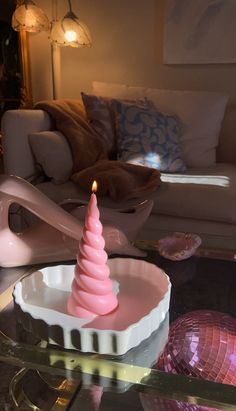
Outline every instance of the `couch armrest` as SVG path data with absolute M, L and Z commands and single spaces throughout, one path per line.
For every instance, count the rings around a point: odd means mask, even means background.
M 42 110 L 7 110 L 2 117 L 1 130 L 2 134 L 3 152 L 4 173 L 19 176 L 25 179 L 29 179 L 37 174 L 37 170 L 34 158 L 29 144 L 28 135 L 33 132 L 43 131 L 52 129 L 52 122 L 48 114 Z

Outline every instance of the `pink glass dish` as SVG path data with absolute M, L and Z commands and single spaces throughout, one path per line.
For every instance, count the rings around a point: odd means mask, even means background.
M 201 244 L 201 238 L 197 234 L 174 232 L 173 235 L 165 237 L 159 240 L 156 246 L 157 250 L 158 250 L 159 254 L 165 258 L 175 261 L 180 261 L 186 259 L 190 257 L 195 253 L 197 249 Z

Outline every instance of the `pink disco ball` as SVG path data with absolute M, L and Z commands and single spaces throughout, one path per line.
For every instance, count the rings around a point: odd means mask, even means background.
M 172 323 L 170 327 L 168 342 L 165 347 L 164 351 L 155 367 L 161 370 L 178 374 L 182 374 L 226 384 L 236 385 L 236 319 L 226 314 L 214 311 L 203 310 L 199 310 L 185 314 Z
M 194 404 L 189 404 L 179 401 L 160 398 L 154 395 L 146 394 L 140 394 L 140 398 L 144 411 L 221 411 L 215 409 L 196 405 Z
M 236 319 L 226 314 L 214 311 L 204 310 L 199 310 L 185 314 L 172 323 L 170 327 L 168 342 L 165 347 L 164 351 L 154 368 L 170 373 L 181 374 L 226 384 L 236 385 Z M 178 401 L 163 399 L 155 395 L 141 394 L 140 398 L 145 411 L 217 411 L 214 409 L 192 404 L 188 404 Z

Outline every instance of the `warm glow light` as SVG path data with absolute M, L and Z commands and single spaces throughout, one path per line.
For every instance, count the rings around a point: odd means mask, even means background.
M 66 31 L 64 35 L 66 40 L 69 42 L 72 42 L 77 40 L 77 35 L 75 31 L 69 30 L 67 31 Z
M 93 193 L 97 192 L 97 184 L 96 180 L 95 180 L 92 185 L 92 191 Z

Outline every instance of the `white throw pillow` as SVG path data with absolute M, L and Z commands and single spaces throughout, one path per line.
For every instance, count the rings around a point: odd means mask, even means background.
M 118 99 L 141 99 L 145 97 L 147 93 L 147 88 L 139 86 L 129 86 L 122 84 L 112 83 L 108 83 L 96 81 L 95 80 L 92 84 L 93 95 L 94 94 L 100 96 Z
M 226 105 L 228 101 L 228 96 L 220 93 L 196 91 L 168 90 L 112 84 L 99 82 L 93 82 L 93 92 L 98 93 L 102 96 L 114 96 L 116 92 L 121 98 L 140 97 L 146 97 L 153 102 L 157 109 L 162 112 L 177 115 L 183 123 L 183 133 L 180 137 L 180 144 L 183 160 L 188 167 L 201 167 L 214 165 L 216 161 L 216 148 L 218 144 L 221 125 L 224 116 Z
M 45 174 L 52 179 L 55 184 L 60 184 L 68 180 L 72 173 L 73 163 L 71 151 L 66 139 L 62 133 L 58 131 L 45 131 L 33 133 L 29 135 L 29 140 L 31 148 L 37 163 L 41 166 Z

